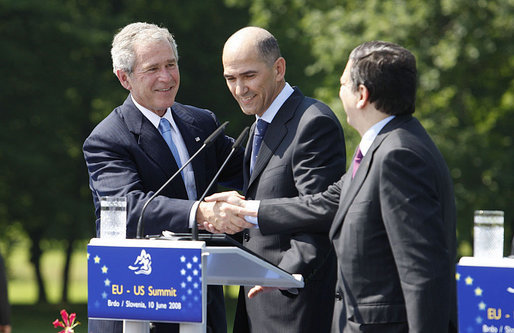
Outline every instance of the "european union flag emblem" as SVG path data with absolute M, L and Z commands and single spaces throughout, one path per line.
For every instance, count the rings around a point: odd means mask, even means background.
M 143 320 L 157 322 L 202 322 L 202 254 L 201 248 L 171 248 L 171 241 L 145 241 L 123 240 L 118 241 L 122 246 L 110 245 L 88 245 L 88 313 L 90 318 Z M 163 242 L 168 246 L 157 246 Z

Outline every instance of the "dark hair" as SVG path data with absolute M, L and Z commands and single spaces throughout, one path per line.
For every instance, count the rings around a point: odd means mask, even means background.
M 382 41 L 372 41 L 361 44 L 352 51 L 349 58 L 352 62 L 350 72 L 352 83 L 352 88 L 355 92 L 362 83 L 369 91 L 369 101 L 375 104 L 375 108 L 389 115 L 412 114 L 415 109 L 416 85 L 416 76 L 417 74 L 415 57 L 410 51 L 396 44 Z
M 278 58 L 281 57 L 280 49 L 278 43 L 276 39 L 273 35 L 269 34 L 269 35 L 262 39 L 257 42 L 257 48 L 261 57 L 265 60 L 264 61 L 270 65 L 273 65 Z

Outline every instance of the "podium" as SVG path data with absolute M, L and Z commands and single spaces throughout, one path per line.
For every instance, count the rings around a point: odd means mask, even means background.
M 514 332 L 514 259 L 506 258 L 493 259 L 468 257 L 462 257 L 457 266 L 456 273 L 458 301 L 459 323 L 459 332 Z
M 127 239 L 117 240 L 93 238 L 88 245 L 88 318 L 96 319 L 124 320 L 124 333 L 138 333 L 149 332 L 149 322 L 163 322 L 180 323 L 180 333 L 198 333 L 206 331 L 206 285 L 258 285 L 285 288 L 302 288 L 304 284 L 301 275 L 292 275 L 249 252 L 237 246 L 209 246 L 203 241 L 193 241 L 158 239 Z

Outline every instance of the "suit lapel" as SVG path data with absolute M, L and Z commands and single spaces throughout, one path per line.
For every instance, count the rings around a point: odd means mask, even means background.
M 296 88 L 291 96 L 285 101 L 274 118 L 271 124 L 269 124 L 261 145 L 255 164 L 254 168 L 249 180 L 248 188 L 252 185 L 255 180 L 263 171 L 266 167 L 273 154 L 288 132 L 287 123 L 290 119 L 292 119 L 298 106 L 304 97 L 302 93 Z M 247 170 L 246 160 L 250 158 L 251 154 L 251 150 L 253 135 L 255 128 L 255 122 L 252 127 L 251 139 L 248 142 L 245 153 L 245 173 L 249 168 L 249 162 Z
M 402 123 L 411 118 L 409 114 L 408 116 L 398 116 L 393 119 L 382 129 L 373 142 L 367 153 L 363 158 L 353 180 L 351 177 L 353 170 L 353 160 L 357 150 L 354 153 L 351 166 L 344 176 L 345 178 L 341 192 L 341 196 L 338 210 L 334 218 L 329 235 L 332 240 L 340 229 L 343 221 L 349 208 L 353 203 L 355 197 L 359 191 L 366 179 L 369 171 L 373 162 L 373 158 L 375 153 L 383 141 L 391 131 L 395 129 Z
M 163 172 L 167 179 L 179 169 L 172 154 L 169 148 L 159 132 L 147 118 L 136 107 L 129 96 L 124 102 L 122 111 L 124 120 L 128 128 L 135 136 L 139 146 L 160 168 Z M 185 194 L 185 186 L 181 177 L 176 177 L 175 181 L 182 185 Z
M 248 189 L 248 185 L 250 176 L 250 162 L 252 150 L 252 146 L 253 138 L 255 130 L 256 122 L 254 122 L 251 127 L 245 150 L 243 161 L 243 178 L 244 182 L 243 187 L 243 191 L 244 193 Z
M 345 173 L 341 193 L 338 210 L 334 218 L 329 235 L 330 239 L 333 239 L 337 230 L 339 230 L 341 224 L 344 218 L 349 207 L 352 203 L 354 198 L 358 191 L 360 189 L 365 178 L 362 174 L 367 174 L 370 165 L 369 161 L 371 153 L 371 149 L 363 158 L 359 167 L 359 177 L 357 176 L 352 180 L 353 160 L 355 156 L 356 150 L 352 159 L 352 164 L 347 172 Z M 361 168 L 366 168 L 365 172 Z
M 173 118 L 178 127 L 188 151 L 190 157 L 194 155 L 203 144 L 203 141 L 199 135 L 202 131 L 197 125 L 195 118 L 191 116 L 191 114 L 182 104 L 175 103 L 172 107 Z M 199 154 L 191 163 L 195 177 L 195 183 L 197 191 L 197 196 L 201 195 L 203 190 L 207 186 L 205 176 L 205 167 L 207 164 L 205 160 L 205 154 Z

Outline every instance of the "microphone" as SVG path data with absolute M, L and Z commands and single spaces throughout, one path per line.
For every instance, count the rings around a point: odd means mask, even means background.
M 144 229 L 143 216 L 145 211 L 149 203 L 164 190 L 165 187 L 191 162 L 203 149 L 212 144 L 223 131 L 229 122 L 228 120 L 221 125 L 206 139 L 201 147 L 183 164 L 179 170 L 174 173 L 144 204 L 138 221 L 137 227 L 136 238 L 140 239 L 144 238 L 144 234 L 143 227 Z M 196 223 L 193 224 L 196 225 Z
M 249 127 L 246 127 L 241 133 L 234 143 L 230 152 L 217 172 L 211 181 L 198 201 L 202 202 L 213 185 L 217 180 L 221 172 L 224 168 L 234 153 L 241 145 L 249 130 Z M 198 240 L 198 227 L 197 223 L 193 223 L 192 234 L 192 240 Z

